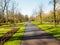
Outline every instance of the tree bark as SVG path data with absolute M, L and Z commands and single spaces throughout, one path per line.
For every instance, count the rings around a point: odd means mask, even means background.
M 54 27 L 56 27 L 56 0 L 54 0 Z

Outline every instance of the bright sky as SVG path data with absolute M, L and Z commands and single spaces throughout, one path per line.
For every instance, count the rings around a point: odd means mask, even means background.
M 22 14 L 26 15 L 26 14 L 30 16 L 31 15 L 32 15 L 33 10 L 39 11 L 38 10 L 40 5 L 43 4 L 43 10 L 46 12 L 50 12 L 48 11 L 52 10 L 52 5 L 50 4 L 49 3 L 50 0 L 16 0 L 17 6 L 16 4 L 17 8 L 17 11 L 21 12 Z

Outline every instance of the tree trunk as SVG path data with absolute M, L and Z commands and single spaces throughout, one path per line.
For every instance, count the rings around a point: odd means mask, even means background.
M 56 9 L 55 11 L 56 7 L 56 0 L 54 0 L 54 27 L 56 27 Z

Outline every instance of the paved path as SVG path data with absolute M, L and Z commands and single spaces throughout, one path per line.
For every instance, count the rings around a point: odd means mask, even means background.
M 28 23 L 28 24 L 25 31 L 23 39 L 21 45 L 60 45 L 60 42 L 56 40 L 56 39 L 49 35 L 45 32 L 39 29 L 35 26 L 30 23 Z

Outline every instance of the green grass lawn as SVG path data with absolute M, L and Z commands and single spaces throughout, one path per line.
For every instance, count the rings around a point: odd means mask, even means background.
M 60 40 L 60 25 L 57 25 L 56 29 L 55 27 L 54 29 L 52 24 L 42 24 L 42 25 L 38 22 L 33 22 L 31 23 L 37 26 L 42 29 L 48 33 L 52 35 L 58 39 Z
M 2 36 L 9 31 L 13 29 L 11 28 L 0 28 L 0 38 Z
M 0 38 L 2 36 L 6 33 L 12 30 L 13 28 L 8 27 L 11 25 L 3 25 L 1 26 L 0 27 Z
M 21 28 L 19 27 L 24 26 L 28 23 L 24 22 L 23 23 L 19 23 L 13 26 L 12 24 L 12 26 L 8 25 L 4 25 L 0 26 L 0 36 L 2 36 L 6 33 L 14 28 L 19 28 L 17 27 Z M 24 24 L 24 25 L 23 26 L 23 24 Z
M 17 27 L 21 27 L 20 28 L 8 41 L 3 44 L 6 45 L 20 45 L 21 43 L 22 38 L 24 34 L 25 28 L 25 27 L 27 23 L 21 23 L 21 24 L 20 26 L 20 22 L 18 25 L 17 23 Z

